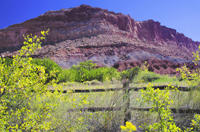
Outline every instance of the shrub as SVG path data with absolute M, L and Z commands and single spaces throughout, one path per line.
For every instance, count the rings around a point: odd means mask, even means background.
M 56 76 L 55 77 L 51 76 L 52 77 L 47 78 L 47 83 L 54 79 L 56 79 L 61 72 L 62 70 L 60 66 L 59 66 L 53 61 L 48 58 L 44 58 L 46 59 L 34 59 L 31 61 L 32 63 L 37 65 L 40 66 L 44 66 L 45 68 L 45 73 L 47 73 L 50 77 L 50 73 L 53 71 L 56 71 Z
M 146 90 L 141 90 L 142 95 L 142 99 L 140 101 L 144 103 L 145 104 L 149 104 L 151 105 L 151 109 L 150 111 L 151 115 L 156 114 L 158 118 L 156 123 L 150 124 L 144 124 L 142 127 L 144 131 L 181 131 L 188 132 L 192 131 L 196 132 L 200 130 L 200 116 L 197 114 L 194 115 L 194 119 L 191 120 L 191 124 L 190 128 L 186 128 L 182 126 L 179 126 L 184 130 L 182 130 L 178 127 L 173 119 L 173 116 L 171 115 L 171 111 L 169 107 L 171 103 L 172 105 L 173 101 L 169 96 L 170 94 L 168 86 L 165 90 L 161 91 L 162 90 L 152 88 L 153 85 L 149 83 Z M 185 102 L 180 102 L 190 107 L 193 106 L 192 108 L 196 108 L 200 105 L 199 98 L 199 92 L 200 84 L 199 86 L 200 78 L 200 69 L 196 69 L 196 71 L 190 72 L 188 68 L 185 66 L 181 69 L 177 69 L 181 74 L 181 78 L 185 80 L 192 87 L 190 91 L 188 91 L 187 96 L 182 96 L 184 97 L 184 101 L 186 97 L 187 98 Z M 200 45 L 199 47 L 199 51 L 195 53 L 193 53 L 195 58 L 194 62 L 197 66 L 198 65 L 200 61 L 199 53 L 200 49 Z M 178 96 L 180 96 L 180 92 L 176 89 L 174 90 L 177 92 Z M 166 79 L 169 77 L 165 76 L 162 76 L 161 79 Z M 142 72 L 146 73 L 144 71 L 148 72 L 146 69 Z M 150 75 L 154 78 L 155 75 Z M 177 81 L 176 77 L 174 79 Z M 187 119 L 188 117 L 184 118 Z M 142 77 L 137 77 L 140 78 Z
M 77 82 L 91 81 L 90 78 L 91 80 L 90 75 L 90 71 L 84 68 L 80 67 L 77 71 L 76 73 L 75 80 Z
M 90 71 L 90 70 L 95 69 L 93 68 L 97 65 L 94 63 L 92 63 L 92 60 L 87 61 L 87 59 L 85 62 L 81 62 L 77 65 L 74 65 L 70 68 L 73 69 L 74 69 L 78 71 L 82 68 L 86 69 Z
M 142 96 L 141 102 L 142 101 L 145 105 L 145 103 L 150 104 L 152 104 L 151 108 L 150 113 L 153 113 L 158 115 L 158 122 L 154 123 L 151 125 L 143 124 L 145 125 L 141 126 L 145 131 L 159 131 L 163 132 L 168 131 L 180 131 L 182 130 L 178 127 L 176 125 L 174 121 L 172 116 L 171 115 L 171 110 L 169 109 L 169 105 L 174 101 L 170 99 L 169 94 L 169 90 L 167 87 L 165 90 L 155 89 L 151 87 L 154 86 L 150 84 L 152 83 L 149 83 L 146 90 L 141 90 Z
M 134 68 L 123 71 L 120 73 L 121 79 L 121 80 L 126 79 L 130 79 L 128 80 L 132 81 L 136 75 L 138 75 L 139 71 L 140 73 L 140 68 L 138 67 L 134 67 Z
M 107 80 L 111 81 L 114 77 L 115 78 L 119 79 L 119 73 L 115 68 L 111 67 L 112 68 L 106 67 L 95 68 L 96 64 L 93 64 L 92 61 L 85 61 L 87 62 L 82 62 L 78 65 L 77 66 L 73 65 L 71 68 L 71 69 L 76 70 L 75 79 L 76 82 L 80 82 L 96 80 L 103 82 L 106 80 Z
M 161 75 L 157 74 L 153 72 L 148 71 L 148 69 L 146 69 L 140 72 L 139 73 L 135 78 L 134 81 L 135 83 L 150 82 L 155 81 L 153 80 L 161 79 Z
M 66 69 L 61 70 L 63 71 L 58 75 L 58 78 L 59 82 L 57 83 L 68 82 L 75 82 L 75 77 L 77 73 L 78 72 L 74 69 L 68 69 L 70 70 Z
M 95 69 L 91 70 L 90 74 L 91 76 L 91 80 L 95 80 L 95 79 L 102 82 L 107 81 L 112 81 L 113 77 L 114 78 L 118 79 L 119 77 L 119 73 L 115 68 L 111 67 L 112 68 L 106 67 L 102 67 Z
M 41 44 L 40 40 L 44 39 L 44 35 L 48 33 L 48 31 L 42 31 L 42 37 L 40 37 L 29 35 L 25 37 L 24 46 L 18 52 L 18 54 L 13 56 L 13 61 L 10 66 L 6 66 L 6 64 L 2 62 L 6 59 L 0 59 L 0 122 L 0 131 L 15 131 L 19 132 L 26 131 L 70 131 L 74 130 L 74 126 L 71 126 L 70 120 L 66 120 L 66 115 L 65 117 L 67 108 L 75 106 L 81 106 L 88 102 L 84 98 L 86 97 L 79 97 L 80 104 L 75 102 L 73 98 L 69 98 L 68 94 L 63 95 L 56 90 L 53 94 L 48 90 L 48 86 L 51 85 L 56 89 L 58 89 L 62 91 L 61 87 L 56 85 L 55 80 L 50 80 L 48 84 L 46 82 L 48 78 L 55 77 L 57 72 L 51 69 L 49 74 L 45 74 L 45 67 L 31 63 L 32 58 L 30 56 L 37 48 L 41 48 Z M 74 125 L 81 130 L 82 122 L 82 115 L 76 118 L 79 122 Z
M 13 56 L 13 61 L 10 66 L 6 66 L 1 61 L 0 70 L 3 72 L 0 72 L 0 127 L 0 131 L 9 131 L 36 130 L 41 129 L 46 130 L 50 129 L 50 124 L 52 123 L 47 123 L 45 120 L 49 118 L 47 114 L 53 109 L 48 109 L 49 105 L 44 103 L 42 107 L 40 105 L 41 102 L 39 101 L 39 107 L 38 111 L 34 114 L 31 108 L 31 101 L 34 96 L 38 96 L 44 92 L 46 86 L 42 84 L 47 80 L 44 67 L 38 66 L 31 63 L 32 58 L 28 56 L 34 52 L 37 47 L 40 47 L 40 40 L 44 38 L 46 32 L 42 32 L 43 36 L 39 37 L 35 36 L 35 37 L 30 36 L 24 37 L 25 41 L 24 42 L 25 46 L 23 46 L 16 56 Z M 46 113 L 38 118 L 42 111 Z M 31 92 L 33 89 L 37 93 Z M 28 57 L 23 59 L 22 56 Z M 40 70 L 39 74 L 35 73 Z M 42 101 L 44 99 L 38 98 Z M 2 60 L 5 61 L 5 59 Z
M 13 59 L 10 57 L 6 57 L 4 58 L 0 58 L 2 64 L 5 64 L 7 66 L 11 66 L 13 62 Z

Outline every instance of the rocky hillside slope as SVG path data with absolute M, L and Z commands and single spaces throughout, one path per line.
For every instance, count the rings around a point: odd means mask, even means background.
M 39 35 L 40 31 L 50 29 L 49 34 L 43 43 L 42 49 L 33 55 L 40 58 L 49 57 L 64 68 L 68 68 L 79 62 L 87 60 L 91 60 L 101 66 L 113 66 L 121 70 L 123 70 L 131 67 L 130 63 L 140 63 L 146 60 L 153 65 L 152 60 L 156 60 L 169 68 L 173 66 L 187 62 L 189 66 L 192 59 L 192 53 L 198 49 L 200 42 L 194 42 L 194 41 L 173 29 L 160 25 L 160 23 L 152 20 L 142 21 L 143 22 L 136 21 L 128 15 L 124 15 L 120 13 L 115 13 L 104 9 L 92 7 L 88 5 L 82 5 L 77 7 L 69 9 L 63 9 L 56 11 L 49 11 L 37 17 L 19 24 L 12 25 L 4 29 L 0 29 L 0 52 L 2 57 L 14 55 L 23 43 L 23 34 L 28 34 Z M 172 70 L 158 69 L 157 70 L 152 66 L 155 72 L 160 73 L 173 73 Z M 124 64 L 129 65 L 129 67 L 125 67 Z M 163 63 L 167 61 L 168 63 Z

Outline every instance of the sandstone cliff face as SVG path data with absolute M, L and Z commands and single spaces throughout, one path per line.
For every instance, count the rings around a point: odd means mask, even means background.
M 100 66 L 112 66 L 116 63 L 126 61 L 131 62 L 129 61 L 135 62 L 147 60 L 153 58 L 160 60 L 167 60 L 174 63 L 179 63 L 190 62 L 192 58 L 192 52 L 196 51 L 200 42 L 195 42 L 175 30 L 159 25 L 161 23 L 151 20 L 140 22 L 136 21 L 128 15 L 124 15 L 120 13 L 111 12 L 105 9 L 91 7 L 87 5 L 83 5 L 69 9 L 62 9 L 58 11 L 49 11 L 37 17 L 19 24 L 12 25 L 4 29 L 0 29 L 0 50 L 1 56 L 9 56 L 16 53 L 16 51 L 23 45 L 23 34 L 28 34 L 39 35 L 40 31 L 50 29 L 49 34 L 44 41 L 43 48 L 33 55 L 40 58 L 49 57 L 55 61 L 64 68 L 68 68 L 79 62 L 87 60 L 93 60 Z

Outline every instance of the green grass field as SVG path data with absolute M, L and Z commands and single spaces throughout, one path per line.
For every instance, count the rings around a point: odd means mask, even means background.
M 73 118 L 70 119 L 71 123 L 75 120 L 81 117 L 84 117 L 83 123 L 85 127 L 84 131 L 85 130 L 94 131 L 120 131 L 119 127 L 123 124 L 124 115 L 123 110 L 119 111 L 115 111 L 85 112 L 79 112 L 79 114 L 76 112 L 70 113 Z M 102 92 L 80 93 L 70 93 L 70 98 L 76 99 L 75 103 L 79 103 L 82 101 L 77 98 L 85 96 L 88 104 L 82 105 L 79 106 L 83 107 L 115 107 L 124 106 L 123 97 L 124 95 L 122 91 L 111 91 L 107 92 Z M 199 100 L 200 98 L 199 93 L 190 91 L 192 92 L 170 91 L 170 98 L 175 102 L 169 106 L 175 108 L 200 108 L 200 104 Z M 96 89 L 117 88 L 122 88 L 122 84 L 118 81 L 101 83 L 102 82 L 95 81 L 95 83 L 88 82 L 84 83 L 66 83 L 62 84 L 63 89 Z M 158 121 L 158 116 L 153 114 L 150 115 L 149 112 L 137 111 L 131 111 L 132 116 L 130 121 L 138 127 L 145 123 L 152 124 Z M 171 84 L 169 85 L 190 86 L 184 81 L 179 82 L 177 78 L 164 75 L 162 78 L 155 80 L 151 82 L 154 86 L 160 85 L 164 85 Z M 173 114 L 177 125 L 181 128 L 190 124 L 190 120 L 194 117 L 190 114 Z M 131 91 L 130 94 L 130 100 L 131 98 L 130 105 L 132 107 L 151 107 L 151 104 L 145 104 L 142 102 L 136 100 L 141 98 L 141 92 Z M 133 87 L 141 87 L 146 86 L 150 82 L 136 83 L 133 82 L 128 86 Z M 66 110 L 69 108 L 73 108 L 66 104 Z M 54 89 L 51 86 L 50 89 Z M 74 108 L 79 108 L 78 106 Z M 186 122 L 183 122 L 183 118 L 184 120 Z

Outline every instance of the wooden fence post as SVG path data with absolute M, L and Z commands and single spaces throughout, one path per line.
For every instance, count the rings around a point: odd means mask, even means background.
M 129 89 L 124 89 L 129 87 L 129 82 L 130 81 L 126 80 L 124 81 L 123 82 L 123 89 L 124 87 L 123 92 L 124 93 L 123 102 L 125 103 L 124 116 L 125 114 L 124 122 L 124 126 L 125 124 L 125 123 L 131 119 L 131 112 L 129 108 L 130 108 L 130 96 Z

